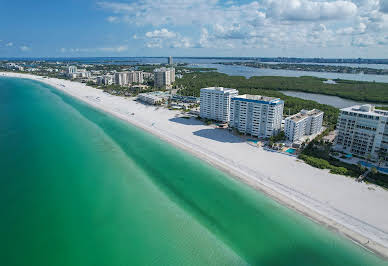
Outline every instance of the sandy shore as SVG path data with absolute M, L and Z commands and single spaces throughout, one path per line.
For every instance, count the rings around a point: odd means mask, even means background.
M 252 146 L 225 130 L 212 128 L 195 119 L 187 119 L 179 118 L 179 112 L 151 106 L 147 106 L 130 99 L 110 95 L 81 83 L 51 78 L 44 78 L 32 75 L 0 72 L 0 76 L 27 78 L 44 82 L 95 107 L 110 113 L 143 129 L 189 152 L 261 191 L 283 204 L 299 212 L 334 231 L 344 235 L 370 250 L 388 259 L 388 191 L 374 185 L 356 182 L 350 178 L 331 174 L 327 171 L 314 168 L 293 157 L 271 152 Z

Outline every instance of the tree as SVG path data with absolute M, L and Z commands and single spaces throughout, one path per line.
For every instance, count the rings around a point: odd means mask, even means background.
M 269 146 L 272 148 L 274 144 L 275 143 L 271 140 L 269 140 Z
M 371 173 L 373 174 L 377 174 L 378 172 L 376 167 L 371 167 Z
M 357 164 L 361 172 L 365 172 L 366 168 L 366 167 L 362 165 L 360 161 L 357 163 Z
M 380 149 L 378 153 L 379 162 L 378 165 L 381 166 L 381 164 L 385 159 L 387 156 L 387 152 L 381 149 Z

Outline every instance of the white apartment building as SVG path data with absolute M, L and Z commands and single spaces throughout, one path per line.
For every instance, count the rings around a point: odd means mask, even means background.
M 322 127 L 324 113 L 318 109 L 314 109 L 309 111 L 307 110 L 302 110 L 300 112 L 285 119 L 285 125 L 284 129 L 286 138 L 291 142 L 295 142 L 299 140 L 303 137 L 307 135 L 313 135 L 318 133 L 321 131 Z
M 128 76 L 127 72 L 116 72 L 114 75 L 114 83 L 117 85 L 123 86 L 128 85 Z
M 173 60 L 172 56 L 169 56 L 168 60 L 168 64 L 171 65 L 173 65 Z
M 96 80 L 98 85 L 112 85 L 114 80 L 114 76 L 110 75 L 106 75 L 102 76 L 98 76 Z
M 75 66 L 69 66 L 67 72 L 68 74 L 72 74 L 77 72 L 77 67 Z
M 140 84 L 144 82 L 143 76 L 143 72 L 141 71 L 130 71 L 132 72 L 128 72 L 128 82 L 129 84 L 136 83 Z
M 154 70 L 154 85 L 157 87 L 169 87 L 174 81 L 175 83 L 175 69 L 173 68 L 160 68 Z
M 225 122 L 229 122 L 230 116 L 230 106 L 232 97 L 238 96 L 238 91 L 235 89 L 219 87 L 210 87 L 208 88 L 202 88 L 200 91 L 200 117 L 213 120 Z
M 77 76 L 78 77 L 85 78 L 89 78 L 91 75 L 91 73 L 85 69 L 81 69 L 76 72 Z
M 147 72 L 143 72 L 143 80 L 150 80 L 154 78 L 154 74 L 152 73 Z
M 388 152 L 388 111 L 379 110 L 371 105 L 367 104 L 359 106 L 359 105 L 341 109 L 337 124 L 337 128 L 338 134 L 335 141 L 334 149 L 340 151 L 353 154 L 362 157 L 367 158 L 371 155 L 371 158 L 378 159 L 380 152 Z
M 281 129 L 282 117 L 283 115 L 284 101 L 278 98 L 268 97 L 257 95 L 239 95 L 241 96 L 236 96 L 231 99 L 230 112 L 230 122 L 229 126 L 237 129 L 239 132 L 259 137 L 268 138 L 279 133 Z

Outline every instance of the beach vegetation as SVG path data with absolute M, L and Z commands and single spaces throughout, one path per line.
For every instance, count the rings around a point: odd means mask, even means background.
M 278 134 L 270 137 L 270 141 L 274 142 L 274 143 L 278 142 L 283 141 L 286 139 L 285 133 L 284 131 L 280 131 Z
M 332 144 L 330 143 L 324 142 L 314 139 L 304 148 L 298 157 L 300 159 L 312 166 L 321 169 L 329 169 L 330 173 L 348 176 L 355 178 L 357 178 L 364 173 L 367 169 L 359 163 L 357 164 L 352 164 L 344 162 L 332 156 L 332 150 L 331 152 Z M 371 171 L 365 179 L 372 183 L 383 187 L 388 189 L 388 175 L 375 171 L 371 169 Z M 344 155 L 340 157 L 344 159 L 346 158 Z

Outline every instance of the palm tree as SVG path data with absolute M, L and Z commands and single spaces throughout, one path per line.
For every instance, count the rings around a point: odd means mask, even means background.
M 376 174 L 378 172 L 376 167 L 372 167 L 371 169 L 371 173 L 374 174 Z
M 380 168 L 382 161 L 384 161 L 387 156 L 387 152 L 381 149 L 380 149 L 378 153 L 379 162 L 378 165 Z

